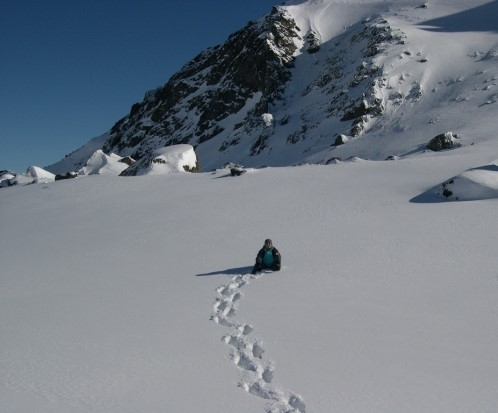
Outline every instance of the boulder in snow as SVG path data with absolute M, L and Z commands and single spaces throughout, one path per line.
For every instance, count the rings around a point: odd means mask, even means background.
M 439 151 L 453 148 L 455 145 L 455 140 L 457 139 L 457 135 L 456 135 L 451 132 L 447 132 L 442 134 L 438 135 L 429 141 L 427 148 L 433 151 Z
M 231 176 L 239 176 L 247 171 L 246 170 L 242 165 L 239 165 L 231 162 L 224 165 L 224 168 L 230 170 Z
M 7 170 L 3 170 L 1 171 L 0 172 L 0 188 L 3 187 L 9 186 L 9 182 L 13 177 L 14 179 L 15 174 L 14 172 Z
M 339 146 L 344 144 L 349 141 L 349 139 L 346 135 L 342 134 L 339 134 L 336 138 L 332 146 Z
M 129 166 L 136 162 L 135 161 L 132 157 L 128 156 L 127 156 L 120 159 L 119 162 L 124 163 Z
M 55 176 L 55 181 L 69 179 L 73 179 L 77 177 L 79 173 L 75 172 L 68 172 L 65 174 L 59 174 Z
M 157 175 L 168 174 L 174 172 L 197 172 L 199 169 L 197 157 L 192 146 L 185 144 L 179 144 L 158 149 L 154 152 L 154 156 L 147 168 L 142 171 L 139 171 L 137 175 Z

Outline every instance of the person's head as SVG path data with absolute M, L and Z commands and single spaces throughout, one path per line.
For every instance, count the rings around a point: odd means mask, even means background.
M 264 246 L 269 249 L 272 248 L 272 243 L 271 239 L 266 239 L 264 243 Z

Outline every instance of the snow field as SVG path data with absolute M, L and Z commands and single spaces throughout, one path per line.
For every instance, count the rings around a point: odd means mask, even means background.
M 395 48 L 396 56 L 384 55 L 389 88 L 408 97 L 417 83 L 425 95 L 418 106 L 406 101 L 400 116 L 379 121 L 371 135 L 335 149 L 334 154 L 353 161 L 330 165 L 256 169 L 234 178 L 225 170 L 199 174 L 177 174 L 120 178 L 107 158 L 96 157 L 93 171 L 105 166 L 112 175 L 82 176 L 72 180 L 1 189 L 0 199 L 0 411 L 49 413 L 262 412 L 421 413 L 497 412 L 498 333 L 497 204 L 495 107 L 496 99 L 496 32 L 453 33 L 448 26 L 435 37 L 415 24 L 429 17 L 442 17 L 470 7 L 467 1 L 428 2 L 429 13 L 414 0 L 401 3 L 369 1 L 333 2 L 344 7 L 338 14 L 328 1 L 308 2 L 308 11 L 293 1 L 288 8 L 302 27 L 314 28 L 323 41 L 344 29 L 341 19 L 354 19 L 390 7 L 389 23 L 407 34 L 407 43 Z M 283 256 L 283 271 L 262 276 L 247 276 L 264 239 L 270 236 Z M 463 139 L 461 148 L 434 154 L 423 150 L 429 138 L 452 129 Z M 293 93 L 303 102 L 306 85 L 299 74 L 311 69 L 318 77 L 320 52 L 297 60 Z M 275 164 L 288 165 L 295 148 L 273 146 Z M 78 151 L 89 156 L 103 144 L 105 134 Z M 367 161 L 359 158 L 380 159 L 397 154 L 396 161 Z M 303 107 L 290 105 L 289 113 L 299 115 Z M 323 139 L 324 155 L 330 155 L 330 142 Z M 257 102 L 257 95 L 244 110 L 248 110 Z M 301 123 L 301 116 L 293 116 L 291 122 Z M 456 62 L 444 67 L 444 59 Z
M 409 202 L 444 181 L 473 167 L 490 163 L 492 150 L 473 147 L 420 158 L 383 162 L 359 161 L 334 165 L 252 170 L 240 177 L 231 177 L 228 172 L 137 177 L 91 176 L 65 181 L 4 189 L 0 201 L 1 238 L 0 243 L 0 322 L 2 333 L 0 352 L 0 410 L 36 411 L 42 413 L 199 411 L 226 412 L 302 411 L 383 412 L 492 412 L 498 408 L 496 393 L 497 343 L 496 199 L 461 202 L 436 202 L 428 195 L 418 202 Z M 283 271 L 254 279 L 240 275 L 249 272 L 259 247 L 270 236 L 283 256 Z

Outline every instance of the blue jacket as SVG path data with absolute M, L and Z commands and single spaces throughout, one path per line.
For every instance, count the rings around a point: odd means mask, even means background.
M 273 247 L 270 249 L 264 247 L 258 252 L 256 260 L 257 264 L 261 264 L 265 268 L 276 268 L 280 269 L 281 261 L 281 256 L 277 248 Z M 267 252 L 270 253 L 268 257 Z

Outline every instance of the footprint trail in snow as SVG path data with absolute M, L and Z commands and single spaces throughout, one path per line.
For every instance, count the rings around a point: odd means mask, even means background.
M 227 333 L 223 336 L 222 341 L 231 347 L 229 358 L 241 370 L 241 379 L 238 385 L 247 392 L 268 401 L 266 413 L 305 413 L 305 405 L 300 396 L 275 386 L 272 384 L 274 373 L 274 362 L 266 357 L 262 341 L 252 334 L 254 329 L 252 325 L 243 323 L 236 320 L 236 308 L 242 296 L 241 289 L 251 281 L 260 278 L 263 274 L 245 274 L 233 276 L 229 282 L 217 288 L 217 297 L 213 307 L 212 320 L 226 329 Z

